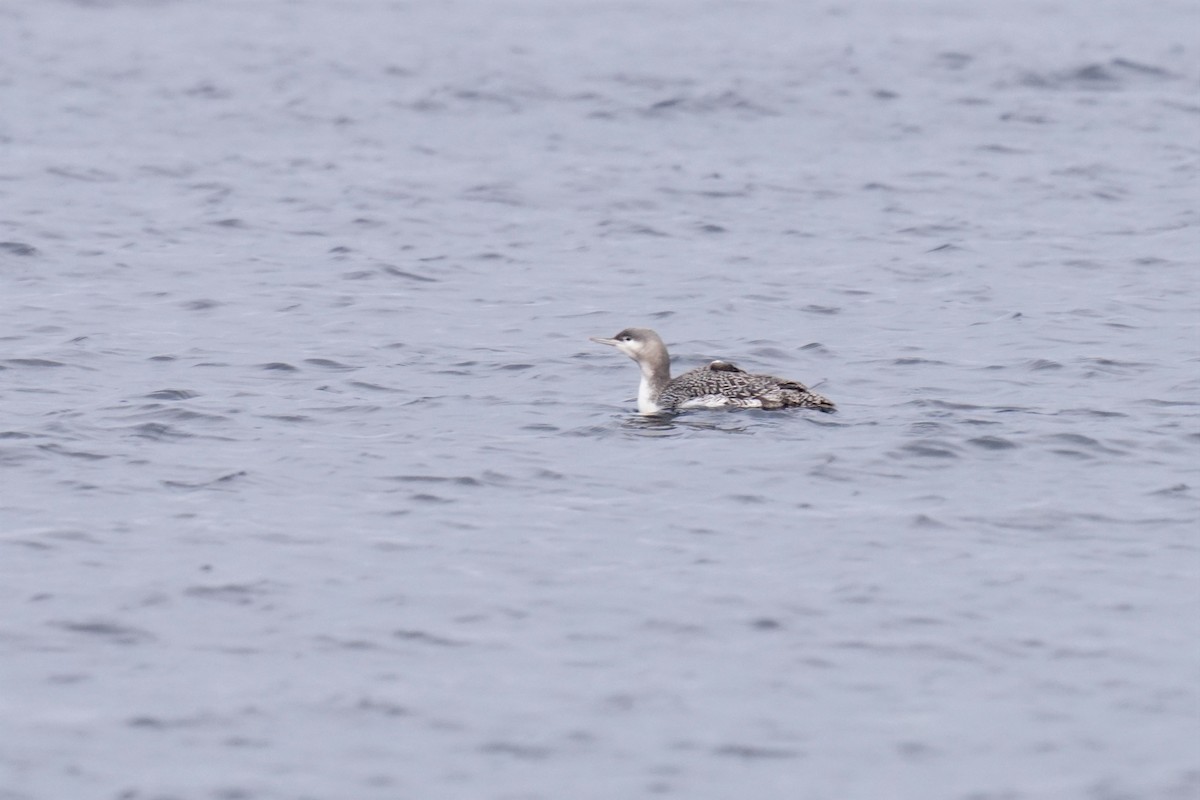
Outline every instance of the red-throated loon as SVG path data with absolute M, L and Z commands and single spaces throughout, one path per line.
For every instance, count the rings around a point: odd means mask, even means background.
M 765 375 L 750 374 L 728 362 L 716 361 L 671 379 L 670 374 L 670 358 L 665 344 L 655 331 L 644 328 L 627 328 L 612 338 L 591 337 L 591 341 L 614 347 L 638 363 L 642 374 L 638 394 L 638 411 L 644 415 L 695 408 L 714 408 L 725 407 L 775 409 L 789 407 L 813 408 L 825 412 L 834 412 L 836 408 L 833 402 L 796 381 Z

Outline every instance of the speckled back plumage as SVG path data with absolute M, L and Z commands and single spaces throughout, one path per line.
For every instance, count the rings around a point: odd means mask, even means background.
M 830 400 L 810 390 L 799 382 L 767 375 L 751 374 L 727 362 L 717 361 L 687 372 L 669 381 L 657 400 L 664 409 L 673 410 L 689 407 L 732 407 L 774 409 L 789 407 L 815 408 L 824 411 L 832 411 L 836 408 Z
M 597 343 L 615 347 L 638 364 L 641 375 L 638 391 L 638 408 L 640 413 L 651 414 L 694 408 L 749 408 L 776 409 L 789 407 L 810 408 L 826 412 L 836 411 L 835 405 L 825 397 L 811 391 L 799 382 L 767 375 L 751 374 L 727 362 L 716 361 L 672 379 L 670 375 L 670 357 L 666 346 L 659 335 L 650 328 L 625 328 L 613 338 L 591 337 Z

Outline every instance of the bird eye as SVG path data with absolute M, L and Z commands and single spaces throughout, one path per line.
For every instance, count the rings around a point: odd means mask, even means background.
M 627 335 L 625 336 L 620 337 L 620 341 L 627 342 L 631 341 L 632 339 L 633 338 Z

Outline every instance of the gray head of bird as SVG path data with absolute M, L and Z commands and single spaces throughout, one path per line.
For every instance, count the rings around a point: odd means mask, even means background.
M 658 361 L 666 358 L 666 347 L 659 335 L 653 330 L 644 328 L 626 328 L 611 338 L 589 337 L 592 342 L 613 346 L 632 359 L 640 363 L 646 361 Z

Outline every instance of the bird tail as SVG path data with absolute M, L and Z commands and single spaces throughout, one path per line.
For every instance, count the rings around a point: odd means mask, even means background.
M 801 383 L 790 381 L 780 381 L 785 407 L 799 407 L 816 409 L 826 413 L 832 413 L 836 411 L 836 405 L 830 400 L 822 395 L 812 391 Z

